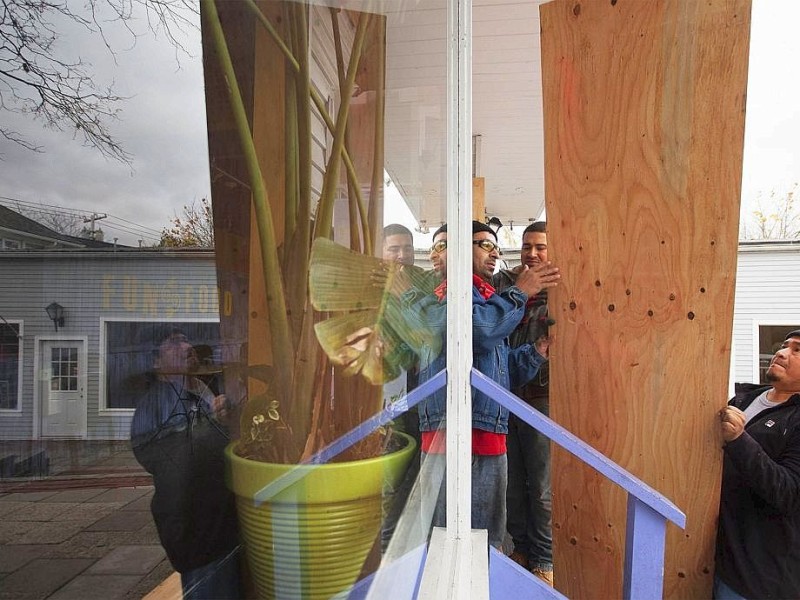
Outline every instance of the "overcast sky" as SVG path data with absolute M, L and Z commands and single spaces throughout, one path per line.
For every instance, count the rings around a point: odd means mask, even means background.
M 35 154 L 2 140 L 0 144 L 2 178 L 0 196 L 109 214 L 119 219 L 99 221 L 108 242 L 118 236 L 120 243 L 135 245 L 140 237 L 151 236 L 144 243 L 157 241 L 159 232 L 182 207 L 209 195 L 208 161 L 199 30 L 192 31 L 185 38 L 185 47 L 189 54 L 177 52 L 162 33 L 156 39 L 140 15 L 132 27 L 142 34 L 135 40 L 121 28 L 110 27 L 109 35 L 118 51 L 115 60 L 101 44 L 100 38 L 80 31 L 64 40 L 63 49 L 78 48 L 80 52 L 71 54 L 91 61 L 97 82 L 113 86 L 116 94 L 130 98 L 120 104 L 120 120 L 111 123 L 111 132 L 133 157 L 132 166 L 102 157 L 95 149 L 85 147 L 68 132 L 47 131 L 37 122 L 19 117 L 13 120 L 13 127 L 44 147 L 45 153 Z M 122 219 L 145 226 L 145 236 L 127 233 L 111 226 L 134 228 Z M 8 123 L 7 113 L 3 113 L 4 123 Z
M 136 42 L 119 30 L 111 32 L 121 41 L 115 62 L 97 38 L 91 39 L 84 34 L 64 40 L 64 49 L 78 48 L 81 57 L 91 60 L 97 80 L 106 84 L 114 83 L 117 94 L 131 97 L 121 105 L 121 120 L 112 124 L 112 132 L 133 157 L 132 167 L 102 157 L 96 150 L 82 147 L 69 133 L 45 131 L 36 122 L 2 113 L 5 122 L 45 148 L 44 154 L 33 154 L 0 138 L 1 170 L 0 196 L 108 214 L 116 218 L 99 222 L 109 241 L 118 236 L 120 243 L 135 245 L 141 237 L 149 244 L 157 239 L 159 230 L 184 206 L 209 195 L 208 162 L 199 31 L 186 36 L 185 46 L 191 56 L 176 53 L 164 36 L 141 35 Z M 800 0 L 753 0 L 753 21 L 748 93 L 742 211 L 744 217 L 753 210 L 753 197 L 787 189 L 800 178 L 800 153 L 797 149 L 800 138 L 800 79 L 793 71 L 795 58 L 800 55 L 800 35 L 795 31 L 800 20 Z M 126 220 L 148 228 L 137 233 L 123 232 L 118 227 L 133 228 Z M 145 34 L 146 24 L 140 20 L 133 27 Z

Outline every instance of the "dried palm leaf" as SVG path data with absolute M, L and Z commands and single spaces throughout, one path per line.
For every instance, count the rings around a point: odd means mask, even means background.
M 326 238 L 316 238 L 312 246 L 309 275 L 310 296 L 314 308 L 320 311 L 334 311 L 355 310 L 380 307 L 383 295 L 383 287 L 381 283 L 373 284 L 373 273 L 384 271 L 384 263 L 380 259 L 355 252 Z
M 413 327 L 403 313 L 397 295 L 415 283 L 421 284 L 430 277 L 421 269 L 403 268 L 354 252 L 329 240 L 320 238 L 315 241 L 312 251 L 310 278 L 310 289 L 313 305 L 319 310 L 352 312 L 325 320 L 315 325 L 315 331 L 321 346 L 334 364 L 344 367 L 344 374 L 351 375 L 360 373 L 374 384 L 381 384 L 398 376 L 401 370 L 409 367 L 423 347 L 436 354 L 441 350 L 441 336 L 422 327 Z

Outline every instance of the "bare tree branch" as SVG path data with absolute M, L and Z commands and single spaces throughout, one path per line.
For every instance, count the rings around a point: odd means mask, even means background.
M 765 240 L 788 240 L 800 237 L 800 207 L 797 206 L 796 197 L 800 184 L 794 183 L 788 191 L 781 194 L 772 189 L 766 198 L 760 192 L 756 197 L 755 208 L 747 218 L 743 219 L 740 238 L 744 239 Z
M 72 9 L 69 0 L 0 0 L 0 111 L 33 116 L 47 128 L 70 132 L 86 146 L 97 148 L 103 156 L 130 164 L 131 157 L 110 132 L 109 124 L 118 118 L 120 102 L 126 98 L 114 94 L 112 86 L 104 87 L 94 80 L 90 65 L 80 59 L 63 56 L 59 45 L 65 27 L 76 25 L 90 35 L 99 36 L 110 53 L 115 56 L 117 49 L 106 34 L 113 24 L 120 24 L 127 30 L 134 42 L 139 35 L 132 27 L 134 9 L 141 6 L 145 11 L 148 29 L 155 35 L 162 34 L 173 44 L 177 53 L 186 51 L 181 44 L 181 34 L 196 26 L 194 17 L 198 7 L 190 0 L 90 0 L 77 11 Z M 32 151 L 42 151 L 41 147 L 0 123 L 0 136 Z

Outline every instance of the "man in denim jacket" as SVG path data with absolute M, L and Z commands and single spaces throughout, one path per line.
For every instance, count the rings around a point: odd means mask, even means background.
M 507 389 L 525 384 L 534 377 L 547 358 L 549 341 L 543 339 L 535 346 L 527 343 L 511 350 L 508 338 L 522 319 L 528 297 L 538 292 L 544 281 L 552 282 L 559 278 L 557 269 L 535 272 L 526 268 L 519 275 L 515 284 L 497 295 L 490 282 L 499 258 L 499 249 L 494 231 L 483 223 L 473 220 L 473 286 L 472 290 L 473 346 L 473 364 L 475 368 Z M 488 529 L 489 543 L 499 549 L 505 536 L 507 471 L 506 436 L 508 432 L 508 411 L 482 392 L 472 389 L 472 529 Z M 423 465 L 421 477 L 423 489 L 435 494 L 439 489 L 433 508 L 433 526 L 444 526 L 446 499 L 442 476 L 444 467 L 446 390 L 440 389 L 419 404 L 420 427 L 422 439 Z M 446 330 L 446 269 L 447 229 L 444 225 L 434 233 L 431 260 L 445 279 L 433 294 L 424 295 L 414 289 L 403 296 L 409 320 L 417 321 L 416 326 L 431 329 L 444 338 Z M 420 383 L 426 381 L 446 367 L 446 349 L 424 347 L 416 349 L 420 356 Z

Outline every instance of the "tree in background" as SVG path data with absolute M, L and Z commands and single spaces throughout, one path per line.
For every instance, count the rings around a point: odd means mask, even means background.
M 751 212 L 751 216 L 743 219 L 740 237 L 746 240 L 786 240 L 800 237 L 800 208 L 797 203 L 797 193 L 799 185 L 796 181 L 786 193 L 779 193 L 774 190 L 770 192 L 766 199 L 759 193 L 755 200 L 756 209 Z
M 199 206 L 194 202 L 184 206 L 182 216 L 176 216 L 171 220 L 172 226 L 162 229 L 160 247 L 197 247 L 210 248 L 214 247 L 213 218 L 211 203 L 208 199 L 202 198 Z
M 129 163 L 131 158 L 109 132 L 108 123 L 117 117 L 119 101 L 124 99 L 96 81 L 90 68 L 78 55 L 79 49 L 73 48 L 73 56 L 64 40 L 66 31 L 83 29 L 87 35 L 99 36 L 112 55 L 117 47 L 128 48 L 139 34 L 131 28 L 135 21 L 134 8 L 143 7 L 151 33 L 162 33 L 178 48 L 183 49 L 175 34 L 195 26 L 197 6 L 192 0 L 88 0 L 78 3 L 73 0 L 4 0 L 0 13 L 0 111 L 29 115 L 41 122 L 44 127 L 63 131 L 70 130 L 87 146 L 94 147 L 107 157 Z M 41 147 L 4 124 L 0 124 L 0 137 L 36 152 L 42 152 Z M 128 35 L 124 42 L 109 29 L 120 24 Z

